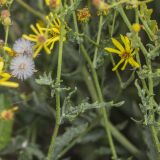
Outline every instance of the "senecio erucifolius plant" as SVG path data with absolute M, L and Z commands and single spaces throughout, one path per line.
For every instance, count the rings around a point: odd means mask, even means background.
M 0 0 L 0 116 L 0 160 L 160 160 L 160 28 L 160 11 L 160 0 L 33 0 Z

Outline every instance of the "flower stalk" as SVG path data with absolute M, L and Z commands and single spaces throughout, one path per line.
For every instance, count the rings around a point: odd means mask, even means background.
M 56 141 L 56 139 L 60 125 L 61 108 L 60 107 L 61 103 L 60 102 L 60 93 L 57 89 L 56 92 L 56 120 L 54 130 L 52 137 L 51 143 L 49 149 L 48 154 L 46 160 L 52 160 L 53 155 Z M 62 65 L 63 49 L 63 42 L 65 31 L 65 27 L 63 23 L 63 21 L 61 21 L 62 23 L 60 29 L 60 37 L 59 46 L 58 57 L 58 61 L 57 76 L 56 83 L 60 88 L 61 76 Z

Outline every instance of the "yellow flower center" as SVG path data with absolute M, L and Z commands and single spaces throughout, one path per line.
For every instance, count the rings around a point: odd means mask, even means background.
M 80 10 L 79 9 L 77 13 L 78 19 L 79 21 L 83 22 L 88 21 L 91 16 L 90 12 L 88 8 L 84 8 Z
M 121 57 L 124 59 L 127 59 L 131 57 L 131 54 L 129 52 L 126 52 L 122 53 Z
M 47 39 L 43 36 L 45 35 L 39 35 L 37 38 L 37 40 L 40 44 L 44 44 L 46 40 Z

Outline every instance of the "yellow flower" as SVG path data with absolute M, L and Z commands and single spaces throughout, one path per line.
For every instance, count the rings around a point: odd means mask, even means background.
M 133 57 L 135 54 L 135 50 L 131 48 L 131 44 L 130 41 L 127 36 L 124 36 L 120 35 L 121 37 L 122 43 L 123 41 L 124 47 L 123 44 L 122 46 L 120 42 L 113 38 L 112 37 L 112 42 L 117 49 L 111 48 L 105 48 L 105 50 L 111 53 L 115 53 L 118 54 L 118 55 L 121 59 L 116 66 L 112 69 L 113 71 L 117 70 L 119 66 L 123 63 L 124 63 L 124 64 L 121 69 L 122 70 L 124 70 L 126 67 L 128 63 L 133 67 L 137 68 L 141 66 L 133 59 Z
M 30 26 L 32 30 L 35 33 L 33 34 L 25 35 L 24 33 L 23 38 L 27 39 L 28 40 L 37 43 L 34 46 L 34 53 L 33 57 L 35 58 L 44 47 L 45 52 L 48 54 L 52 53 L 51 52 L 51 51 L 48 46 L 47 44 L 48 38 L 48 33 L 46 29 L 46 31 L 42 30 L 42 29 L 39 23 L 36 23 L 36 27 L 32 25 Z
M 13 108 L 6 110 L 2 111 L 0 114 L 0 118 L 4 120 L 13 120 L 14 119 L 14 115 L 15 113 L 18 109 L 18 107 L 13 107 Z
M 19 87 L 19 84 L 15 82 L 8 81 L 11 77 L 12 76 L 8 73 L 3 71 L 4 66 L 4 62 L 2 58 L 0 58 L 0 86 L 3 86 L 15 88 Z
M 50 47 L 50 50 L 52 50 L 54 46 L 54 43 L 60 40 L 60 32 L 61 24 L 60 20 L 57 15 L 53 15 L 53 13 L 50 13 L 49 16 L 46 16 L 46 19 L 48 23 L 49 27 L 47 28 L 42 28 L 42 30 L 47 30 L 49 35 L 48 42 L 47 40 L 47 45 L 51 46 Z M 65 41 L 65 38 L 64 39 Z
M 86 8 L 81 9 L 77 11 L 77 15 L 78 21 L 82 22 L 86 22 L 90 19 L 91 15 L 89 10 L 86 6 Z
M 38 23 L 36 23 L 36 27 L 35 28 L 32 24 L 31 27 L 31 28 L 34 33 L 35 34 L 23 35 L 23 39 L 24 38 L 28 40 L 36 43 L 34 47 L 34 55 L 33 57 L 35 58 L 43 48 L 47 54 L 50 54 L 52 49 L 53 49 L 54 45 L 55 42 L 60 40 L 60 31 L 61 23 L 57 15 L 54 16 L 51 12 L 48 17 L 47 15 L 46 18 L 46 19 L 48 23 L 47 27 L 43 27 Z

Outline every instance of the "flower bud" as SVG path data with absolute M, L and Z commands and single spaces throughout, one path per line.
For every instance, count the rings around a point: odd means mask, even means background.
M 93 0 L 92 2 L 95 7 L 98 7 L 96 8 L 102 11 L 107 10 L 108 10 L 108 7 L 109 5 L 101 0 Z
M 11 21 L 10 17 L 8 17 L 3 20 L 3 25 L 7 26 L 11 25 Z
M 56 8 L 60 6 L 61 0 L 46 0 L 46 5 L 50 6 L 52 8 Z
M 1 13 L 1 19 L 4 20 L 6 18 L 10 17 L 10 13 L 9 10 L 2 10 Z
M 0 118 L 4 120 L 8 120 L 9 121 L 14 119 L 15 112 L 18 110 L 18 107 L 13 107 L 13 108 L 6 110 L 2 111 L 0 114 Z
M 136 23 L 132 25 L 132 28 L 134 32 L 139 32 L 141 30 L 142 26 L 140 24 Z
M 7 26 L 11 25 L 11 21 L 10 14 L 9 10 L 2 10 L 1 12 L 1 16 L 2 24 L 6 26 Z
M 99 6 L 101 2 L 101 0 L 92 0 L 92 4 L 95 6 Z

